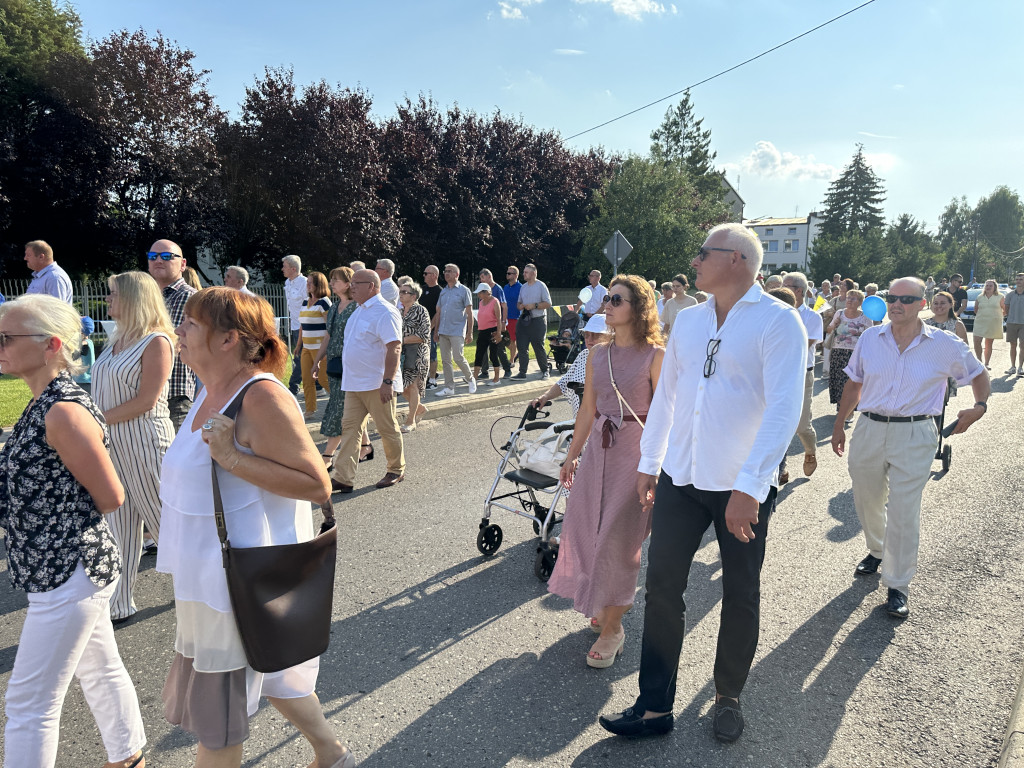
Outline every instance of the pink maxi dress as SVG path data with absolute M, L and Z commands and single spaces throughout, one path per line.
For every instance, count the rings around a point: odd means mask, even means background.
M 604 606 L 626 606 L 633 604 L 641 561 L 641 547 L 651 530 L 651 513 L 643 513 L 636 490 L 636 479 L 640 453 L 641 425 L 633 420 L 629 410 L 620 404 L 611 384 L 608 365 L 609 344 L 595 346 L 589 353 L 593 386 L 596 392 L 597 415 L 572 486 L 562 527 L 558 557 L 548 584 L 549 592 L 574 600 L 574 609 L 588 617 L 596 616 Z M 645 419 L 653 394 L 650 370 L 656 348 L 647 344 L 642 347 L 615 347 L 611 349 L 612 369 L 619 392 L 641 419 Z

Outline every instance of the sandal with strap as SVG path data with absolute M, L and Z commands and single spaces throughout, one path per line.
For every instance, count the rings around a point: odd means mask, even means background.
M 330 473 L 334 468 L 334 454 L 321 454 L 322 458 L 326 460 L 325 463 L 326 470 Z

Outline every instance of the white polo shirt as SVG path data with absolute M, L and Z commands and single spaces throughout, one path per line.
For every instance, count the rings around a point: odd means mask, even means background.
M 660 376 L 641 440 L 640 472 L 656 476 L 663 469 L 676 486 L 691 485 L 704 491 L 741 491 L 763 502 L 776 481 L 778 466 L 796 430 L 803 404 L 807 336 L 797 311 L 770 296 L 755 283 L 731 309 L 720 329 L 717 324 L 714 295 L 707 302 L 678 313 L 667 345 Z M 704 377 L 710 341 L 719 340 L 711 375 Z
M 354 310 L 347 323 L 344 335 L 342 388 L 345 391 L 362 392 L 379 389 L 383 382 L 387 344 L 402 339 L 402 320 L 397 308 L 386 301 L 378 293 Z M 397 370 L 392 388 L 398 393 L 402 388 L 401 370 Z
M 809 345 L 811 341 L 819 342 L 823 341 L 823 323 L 821 315 L 809 307 L 802 303 L 797 305 L 797 310 L 804 324 L 808 340 L 807 353 L 805 363 L 805 368 L 809 370 L 814 367 L 814 348 Z
M 592 315 L 597 314 L 601 307 L 603 302 L 603 297 L 608 294 L 608 289 L 599 283 L 596 287 L 591 287 L 592 291 L 592 297 L 582 306 L 582 312 L 588 315 Z

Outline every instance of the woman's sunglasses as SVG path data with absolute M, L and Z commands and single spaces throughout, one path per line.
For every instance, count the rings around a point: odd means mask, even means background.
M 602 302 L 605 303 L 610 303 L 614 307 L 620 306 L 623 302 L 632 303 L 632 301 L 618 294 L 608 294 L 603 297 Z

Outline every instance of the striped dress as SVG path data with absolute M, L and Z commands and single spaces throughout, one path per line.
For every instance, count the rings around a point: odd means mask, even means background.
M 160 523 L 160 470 L 164 454 L 174 438 L 174 429 L 169 417 L 168 402 L 168 386 L 165 382 L 155 406 L 148 412 L 136 418 L 109 426 L 112 462 L 125 489 L 125 502 L 119 509 L 106 517 L 119 549 L 123 565 L 122 577 L 112 597 L 112 619 L 131 617 L 137 610 L 132 597 L 142 550 L 144 521 L 154 540 L 158 540 Z M 151 333 L 114 354 L 112 343 L 106 347 L 92 367 L 92 397 L 100 410 L 106 412 L 132 399 L 138 394 L 142 373 L 142 356 L 151 341 L 158 338 L 166 339 L 173 346 L 172 340 L 165 333 Z

